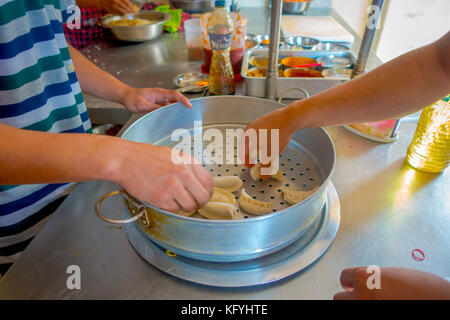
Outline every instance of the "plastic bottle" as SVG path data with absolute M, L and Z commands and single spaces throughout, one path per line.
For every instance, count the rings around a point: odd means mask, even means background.
M 407 152 L 407 162 L 415 168 L 425 172 L 438 173 L 443 171 L 450 164 L 450 94 L 425 108 L 422 112 L 413 140 L 410 145 Z
M 213 53 L 212 54 L 212 60 L 209 73 L 209 93 L 216 95 L 221 95 L 232 94 L 235 90 L 234 75 L 230 57 L 230 47 L 234 25 L 233 19 L 229 12 L 225 9 L 225 1 L 215 1 L 215 10 L 211 15 L 207 25 L 207 29 Z

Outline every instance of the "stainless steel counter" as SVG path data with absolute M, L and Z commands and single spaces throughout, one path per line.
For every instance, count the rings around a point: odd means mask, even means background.
M 189 61 L 183 33 L 168 34 L 164 33 L 159 39 L 139 44 L 131 44 L 117 41 L 111 42 L 94 43 L 82 49 L 81 52 L 98 66 L 131 86 L 140 87 L 160 87 L 168 89 L 176 89 L 172 79 L 179 74 L 192 71 L 200 71 L 203 61 Z M 118 124 L 124 124 L 132 115 L 120 104 L 109 101 L 84 93 L 85 100 L 92 123 L 97 124 L 113 123 Z M 247 32 L 255 34 L 268 34 L 270 16 L 266 8 L 242 8 L 241 13 L 248 15 L 248 25 Z M 354 35 L 355 39 L 352 51 L 357 57 L 361 39 L 335 11 L 327 8 L 312 8 L 308 11 L 308 15 L 331 15 L 349 31 Z M 382 63 L 372 52 L 368 61 L 367 69 L 371 70 Z M 244 81 L 237 84 L 236 94 L 245 94 Z M 197 98 L 202 94 L 185 94 L 190 98 Z
M 381 266 L 400 266 L 420 269 L 446 277 L 450 277 L 450 169 L 440 175 L 425 174 L 403 165 L 406 151 L 416 126 L 416 121 L 404 121 L 399 128 L 400 140 L 391 144 L 380 144 L 363 139 L 340 127 L 327 128 L 335 144 L 337 155 L 337 164 L 332 180 L 340 198 L 341 210 L 341 224 L 336 239 L 322 258 L 307 269 L 289 278 L 269 285 L 237 289 L 214 288 L 193 284 L 167 275 L 154 268 L 139 256 L 129 243 L 122 227 L 108 224 L 97 217 L 93 208 L 98 198 L 117 187 L 112 183 L 95 181 L 79 184 L 28 247 L 18 261 L 0 281 L 0 299 L 235 299 L 329 299 L 340 289 L 339 274 L 345 267 L 375 264 Z M 90 46 L 82 52 L 104 69 L 131 85 L 141 86 L 173 88 L 172 78 L 179 73 L 198 69 L 202 62 L 188 62 L 184 39 L 179 35 L 165 35 L 159 40 L 143 44 L 114 46 L 103 44 Z M 99 117 L 100 123 L 117 119 L 124 123 L 129 117 L 123 107 L 85 94 L 90 114 Z M 78 265 L 81 270 L 81 290 L 68 290 L 66 284 L 68 276 L 66 269 L 71 265 Z M 123 204 L 119 199 L 106 202 L 102 208 L 113 217 L 120 218 Z M 411 257 L 411 251 L 416 248 L 423 250 L 427 257 L 419 263 Z M 380 61 L 373 57 L 368 61 L 375 67 Z
M 220 299 L 330 299 L 340 289 L 339 280 L 340 271 L 347 267 L 364 265 L 399 266 L 421 269 L 445 277 L 450 277 L 450 197 L 450 169 L 440 175 L 421 173 L 404 165 L 405 152 L 415 128 L 416 122 L 403 122 L 400 129 L 400 140 L 392 144 L 380 144 L 366 140 L 349 132 L 341 127 L 327 128 L 335 144 L 337 155 L 337 164 L 332 180 L 339 195 L 341 207 L 341 224 L 336 239 L 321 259 L 305 270 L 284 280 L 269 285 L 237 289 L 225 289 L 198 285 L 166 275 L 152 266 L 140 257 L 131 246 L 122 227 L 108 224 L 95 216 L 94 205 L 99 197 L 116 188 L 114 184 L 98 181 L 79 184 L 0 282 L 0 299 Z M 81 270 L 81 290 L 67 290 L 66 283 L 68 276 L 66 270 L 69 265 L 78 265 Z M 117 218 L 121 217 L 122 203 L 119 199 L 103 203 L 104 211 Z M 411 252 L 415 247 L 426 253 L 426 259 L 421 262 L 412 259 Z

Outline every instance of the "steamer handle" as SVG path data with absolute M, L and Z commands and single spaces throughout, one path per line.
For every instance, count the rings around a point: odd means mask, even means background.
M 115 224 L 125 224 L 131 222 L 133 222 L 137 220 L 143 216 L 145 212 L 145 206 L 142 204 L 138 203 L 127 194 L 121 190 L 117 190 L 107 194 L 102 197 L 97 201 L 95 209 L 97 214 L 102 220 Z M 117 220 L 108 218 L 101 213 L 100 208 L 101 203 L 108 198 L 117 194 L 121 194 L 123 196 L 137 207 L 139 211 L 139 213 L 130 218 Z
M 278 103 L 281 103 L 282 100 L 286 94 L 292 91 L 300 91 L 305 94 L 305 98 L 309 98 L 310 96 L 306 89 L 300 88 L 290 88 L 282 92 L 278 100 Z

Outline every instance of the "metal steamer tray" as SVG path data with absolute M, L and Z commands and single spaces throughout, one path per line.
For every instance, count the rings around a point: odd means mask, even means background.
M 292 98 L 294 99 L 305 98 L 304 94 L 298 91 L 288 89 L 297 89 L 301 88 L 306 90 L 311 95 L 313 95 L 335 86 L 348 79 L 339 78 L 318 78 L 296 77 L 277 77 L 276 97 Z M 261 97 L 265 97 L 265 77 L 250 77 L 246 74 L 251 67 L 249 63 L 250 56 L 263 55 L 268 56 L 268 49 L 253 49 L 245 52 L 241 70 L 241 75 L 245 80 L 245 92 L 247 96 Z M 350 61 L 348 67 L 352 67 L 356 60 L 353 54 L 349 51 L 327 51 L 297 50 L 279 50 L 279 59 L 286 57 L 306 57 L 316 59 L 330 57 L 344 57 Z M 338 66 L 335 68 L 343 68 Z M 323 69 L 321 66 L 319 70 Z
M 280 168 L 283 173 L 283 180 L 253 181 L 249 174 L 249 169 L 242 164 L 235 163 L 208 164 L 204 161 L 204 166 L 213 176 L 236 175 L 240 176 L 249 195 L 259 200 L 273 202 L 273 213 L 261 216 L 253 216 L 240 209 L 240 220 L 207 220 L 197 214 L 187 217 L 161 210 L 126 195 L 125 202 L 132 217 L 127 222 L 136 221 L 136 225 L 152 243 L 177 255 L 193 260 L 199 260 L 215 263 L 232 263 L 256 259 L 267 256 L 284 248 L 295 242 L 306 233 L 322 216 L 335 160 L 335 152 L 331 139 L 323 128 L 309 128 L 294 133 L 289 145 L 280 156 Z M 191 139 L 203 138 L 202 149 L 208 147 L 203 135 L 210 128 L 224 133 L 229 129 L 245 128 L 246 124 L 260 116 L 284 106 L 276 102 L 258 98 L 234 96 L 221 96 L 200 98 L 192 100 L 193 108 L 189 109 L 177 104 L 165 107 L 152 112 L 141 118 L 126 130 L 122 137 L 128 140 L 159 145 L 173 146 L 176 142 L 171 140 L 172 131 L 183 128 L 191 134 Z M 283 201 L 281 192 L 283 186 L 305 191 L 319 187 L 307 199 L 291 207 Z M 232 138 L 223 142 L 222 149 L 237 148 Z M 100 204 L 109 195 L 105 195 L 97 204 L 97 210 Z M 219 146 L 216 152 L 221 150 Z
M 338 196 L 334 185 L 330 182 L 327 192 L 327 200 L 319 216 L 314 221 L 305 233 L 290 245 L 274 253 L 256 259 L 238 262 L 209 262 L 187 258 L 169 251 L 151 241 L 136 224 L 125 224 L 125 231 L 130 242 L 139 255 L 152 265 L 162 271 L 178 278 L 200 284 L 219 287 L 246 287 L 271 283 L 295 274 L 305 269 L 319 259 L 331 245 L 337 233 L 340 223 L 340 205 Z M 125 208 L 123 212 L 123 219 L 130 218 L 130 212 Z

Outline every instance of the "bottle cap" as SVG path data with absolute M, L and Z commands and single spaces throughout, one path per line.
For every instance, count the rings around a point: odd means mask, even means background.
M 226 5 L 226 1 L 224 0 L 216 0 L 215 3 L 215 7 L 225 7 Z

